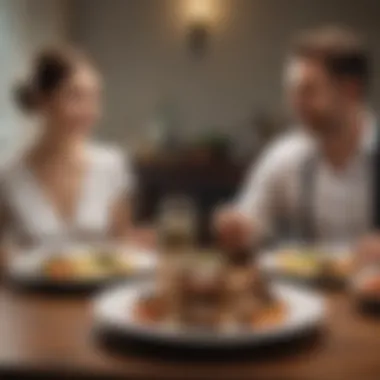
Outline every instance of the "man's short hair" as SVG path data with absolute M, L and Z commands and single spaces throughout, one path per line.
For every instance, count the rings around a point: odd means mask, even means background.
M 301 57 L 319 60 L 326 68 L 329 73 L 335 77 L 340 78 L 347 78 L 356 80 L 363 87 L 363 92 L 367 92 L 369 88 L 371 74 L 370 55 L 366 45 L 360 36 L 348 29 L 339 27 L 322 27 L 303 33 L 294 40 L 291 55 L 297 57 Z

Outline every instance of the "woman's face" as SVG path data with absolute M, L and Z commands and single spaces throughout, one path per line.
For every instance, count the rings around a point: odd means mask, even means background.
M 43 112 L 45 116 L 50 122 L 50 128 L 52 124 L 58 133 L 85 135 L 90 132 L 101 116 L 101 86 L 100 79 L 95 70 L 88 66 L 83 65 L 77 67 L 73 72 L 71 76 L 64 81 L 53 93 L 50 97 L 43 102 Z

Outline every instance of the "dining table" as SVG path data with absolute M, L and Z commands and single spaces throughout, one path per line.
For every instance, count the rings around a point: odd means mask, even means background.
M 325 292 L 327 313 L 323 327 L 320 333 L 306 344 L 299 345 L 294 349 L 287 348 L 273 353 L 269 351 L 264 355 L 257 355 L 257 351 L 245 353 L 242 357 L 235 356 L 205 360 L 201 358 L 168 357 L 150 351 L 146 352 L 142 349 L 134 350 L 130 347 L 118 350 L 102 342 L 94 328 L 92 309 L 92 297 L 83 295 L 67 296 L 25 291 L 2 283 L 0 287 L 0 378 L 51 379 L 209 379 L 333 379 L 337 380 L 380 379 L 380 319 L 361 313 L 357 308 L 350 295 L 343 291 Z

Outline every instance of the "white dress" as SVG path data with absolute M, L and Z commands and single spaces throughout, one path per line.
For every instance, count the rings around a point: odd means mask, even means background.
M 6 227 L 6 233 L 15 244 L 28 246 L 55 243 L 64 243 L 76 241 L 101 240 L 106 239 L 110 226 L 110 210 L 116 200 L 128 195 L 132 188 L 133 184 L 131 168 L 125 156 L 118 149 L 93 144 L 88 147 L 89 151 L 89 163 L 87 171 L 84 177 L 73 218 L 69 223 L 62 219 L 42 190 L 32 172 L 31 173 L 20 158 L 7 166 L 2 174 L 1 189 L 2 200 L 10 220 Z

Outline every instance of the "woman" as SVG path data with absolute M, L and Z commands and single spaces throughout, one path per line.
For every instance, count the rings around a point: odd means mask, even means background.
M 16 99 L 21 109 L 31 116 L 37 116 L 40 124 L 41 132 L 34 144 L 17 160 L 7 167 L 3 174 L 1 190 L 3 210 L 3 230 L 9 232 L 18 244 L 40 244 L 79 240 L 120 238 L 126 234 L 130 226 L 129 201 L 133 185 L 131 170 L 121 153 L 114 149 L 103 147 L 89 141 L 92 130 L 101 115 L 101 81 L 99 74 L 89 60 L 80 52 L 70 49 L 53 49 L 44 51 L 37 56 L 31 71 L 30 80 L 18 88 Z

